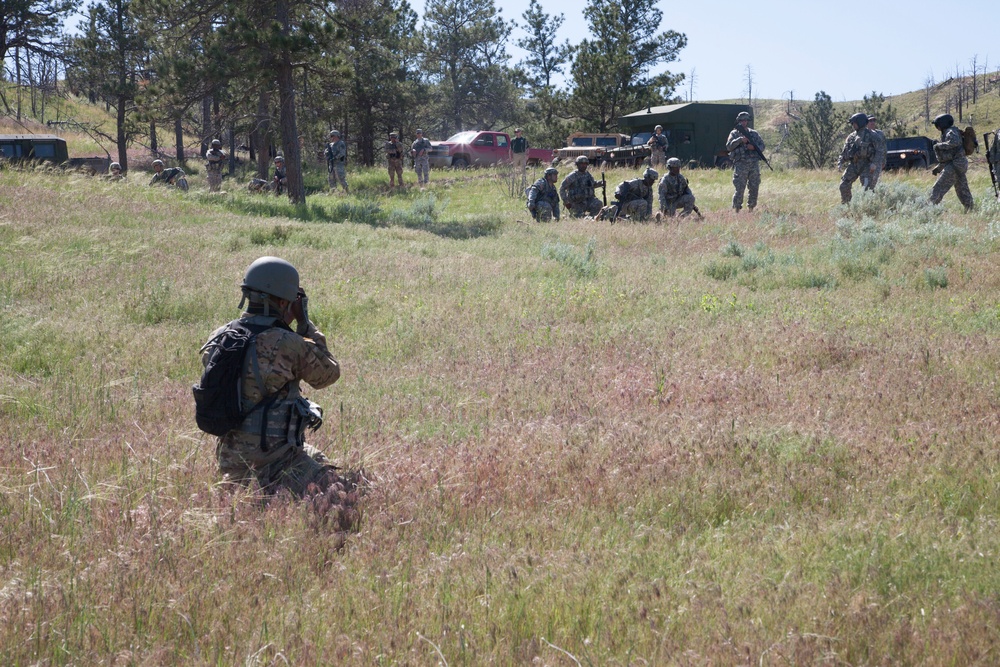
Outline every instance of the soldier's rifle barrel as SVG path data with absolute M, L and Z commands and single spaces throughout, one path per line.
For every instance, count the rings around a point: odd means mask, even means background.
M 989 133 L 985 133 L 984 136 L 985 148 L 985 152 L 995 196 L 1000 197 L 1000 188 L 998 188 L 997 176 L 997 172 L 1000 165 L 993 164 L 990 155 L 991 148 L 990 146 Z M 996 140 L 994 140 L 994 149 L 996 145 Z
M 603 205 L 607 208 L 606 185 L 606 179 L 605 172 L 601 171 L 602 179 L 602 193 Z
M 747 140 L 752 145 L 759 156 L 765 163 L 769 169 L 773 171 L 773 168 L 766 157 L 753 141 L 753 140 L 748 131 L 738 123 L 737 123 L 735 127 Z

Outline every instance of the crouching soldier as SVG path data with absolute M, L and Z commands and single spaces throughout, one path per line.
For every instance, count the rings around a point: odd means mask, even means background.
M 287 173 L 283 156 L 279 155 L 274 158 L 274 175 L 272 181 L 272 189 L 276 196 L 283 194 L 287 183 Z
M 616 187 L 614 196 L 617 202 L 601 213 L 603 217 L 610 217 L 612 222 L 621 217 L 626 217 L 633 220 L 645 220 L 651 215 L 653 208 L 653 186 L 659 177 L 658 172 L 650 167 L 643 172 L 642 178 L 622 182 Z
M 695 198 L 689 186 L 687 179 L 680 173 L 681 165 L 680 159 L 673 157 L 667 160 L 668 173 L 660 180 L 658 188 L 660 211 L 668 217 L 674 217 L 678 207 L 682 207 L 681 219 L 688 216 L 695 210 Z
M 551 167 L 545 170 L 543 178 L 539 179 L 532 185 L 528 189 L 527 207 L 533 218 L 539 222 L 549 222 L 553 217 L 557 222 L 560 218 L 559 205 L 559 194 L 555 186 L 558 176 L 558 170 Z
M 570 174 L 562 181 L 559 190 L 559 194 L 566 209 L 575 217 L 582 217 L 586 215 L 597 216 L 602 208 L 601 201 L 595 197 L 595 187 L 605 187 L 605 181 L 597 182 L 588 171 L 589 159 L 585 156 L 578 156 L 575 161 L 578 170 Z
M 117 181 L 121 180 L 125 178 L 124 174 L 123 174 L 121 165 L 117 162 L 112 162 L 109 166 L 109 172 L 105 176 L 106 179 L 112 181 Z
M 183 191 L 187 191 L 189 186 L 184 171 L 176 167 L 165 169 L 163 161 L 158 159 L 151 162 L 155 173 L 149 185 L 160 183 L 167 185 L 175 186 Z

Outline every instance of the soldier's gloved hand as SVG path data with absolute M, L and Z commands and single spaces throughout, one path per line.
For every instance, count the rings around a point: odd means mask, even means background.
M 292 313 L 297 323 L 296 332 L 303 336 L 307 333 L 309 324 L 308 313 L 308 298 L 303 288 L 298 288 L 298 295 L 292 307 Z
M 932 170 L 932 175 L 937 175 L 941 172 L 942 168 L 940 165 L 939 165 Z

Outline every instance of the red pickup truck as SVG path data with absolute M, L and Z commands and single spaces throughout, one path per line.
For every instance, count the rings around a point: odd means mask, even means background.
M 431 141 L 432 147 L 428 153 L 431 166 L 461 168 L 472 166 L 486 166 L 511 162 L 510 143 L 510 136 L 503 132 L 469 130 L 456 133 L 445 141 Z M 549 163 L 553 157 L 553 151 L 549 149 L 528 149 L 528 164 Z

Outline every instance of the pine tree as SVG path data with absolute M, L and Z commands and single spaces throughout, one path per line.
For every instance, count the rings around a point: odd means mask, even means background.
M 801 166 L 814 169 L 827 168 L 833 161 L 841 128 L 846 124 L 846 114 L 835 110 L 830 96 L 823 91 L 815 93 L 815 100 L 803 111 L 801 119 L 790 127 L 787 142 L 797 157 Z
M 127 148 L 138 131 L 133 122 L 134 105 L 147 54 L 147 32 L 137 19 L 133 11 L 133 0 L 102 0 L 89 5 L 87 29 L 83 35 L 72 40 L 68 56 L 73 68 L 82 71 L 76 76 L 95 85 L 97 95 L 116 110 L 116 139 L 119 162 L 124 172 L 128 170 Z
M 430 0 L 427 4 L 422 35 L 422 51 L 424 71 L 433 85 L 437 109 L 435 115 L 441 119 L 441 128 L 445 134 L 476 126 L 489 130 L 499 119 L 513 115 L 518 96 L 513 83 L 513 74 L 506 65 L 509 57 L 506 51 L 506 44 L 512 29 L 491 0 Z
M 615 125 L 618 116 L 644 106 L 665 103 L 685 75 L 666 72 L 650 76 L 653 67 L 676 60 L 680 51 L 687 43 L 686 35 L 671 30 L 656 33 L 663 18 L 655 0 L 588 0 L 584 13 L 593 38 L 584 40 L 577 48 L 571 71 L 573 81 L 572 102 L 575 113 L 604 132 Z

